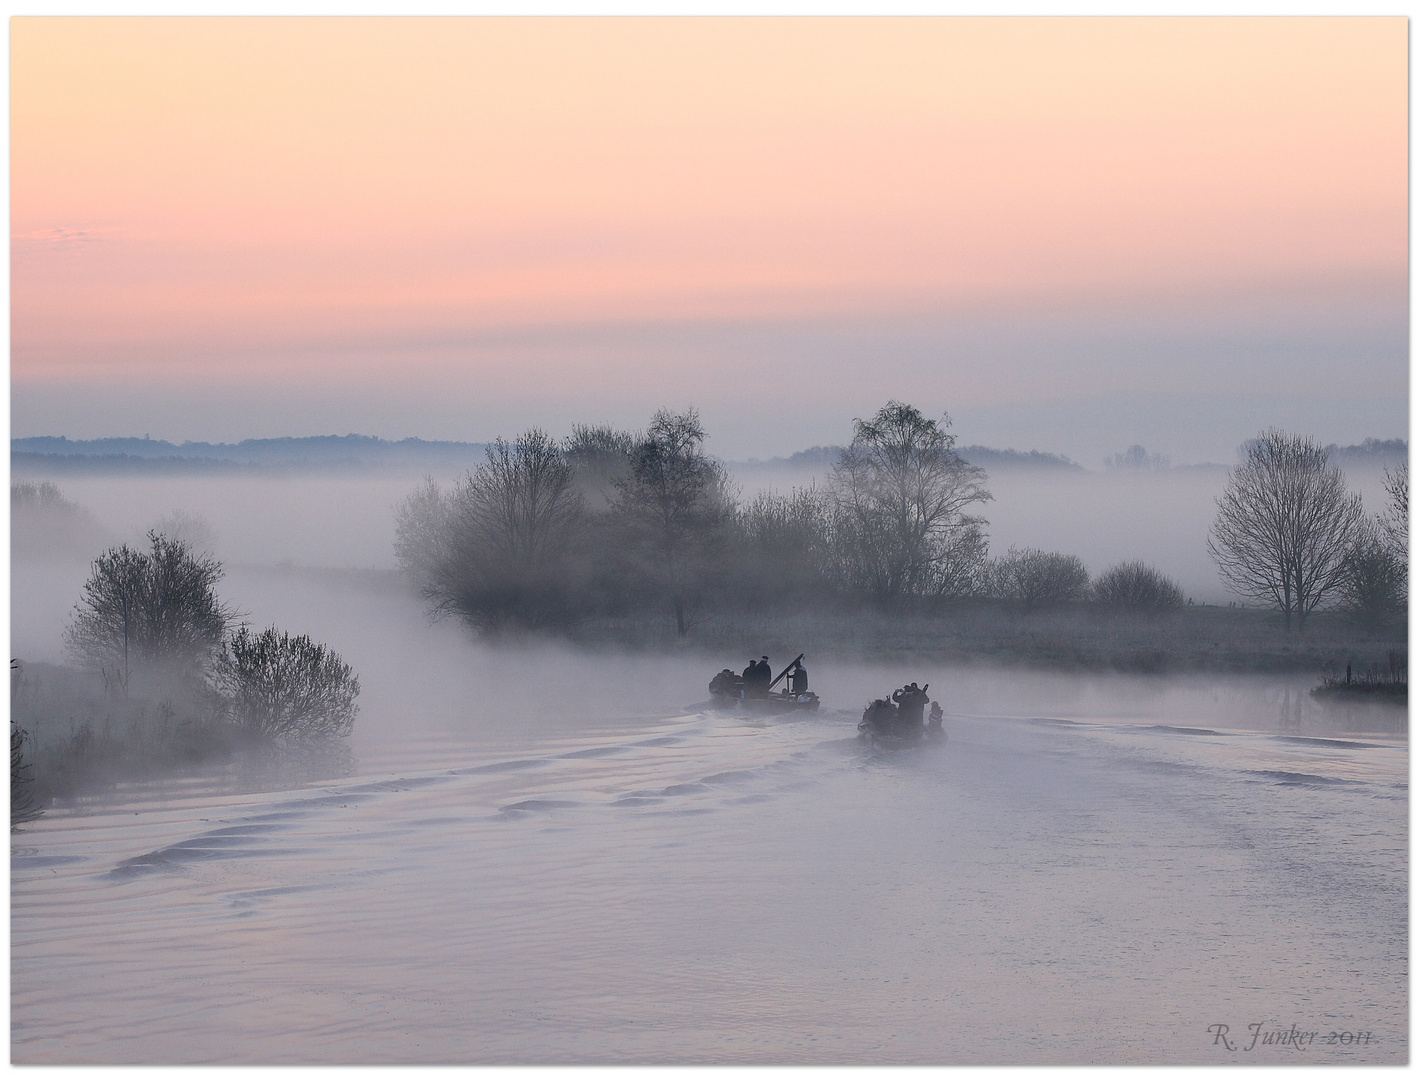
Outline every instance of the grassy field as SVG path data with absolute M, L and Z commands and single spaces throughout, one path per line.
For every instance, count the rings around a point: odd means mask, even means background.
M 686 639 L 676 639 L 670 619 L 637 618 L 592 620 L 569 635 L 574 642 L 587 645 L 704 651 L 722 657 L 767 652 L 779 655 L 806 650 L 828 658 L 887 660 L 911 658 L 941 662 L 983 662 L 1054 669 L 1138 672 L 1325 672 L 1384 661 L 1388 652 L 1405 648 L 1406 626 L 1375 629 L 1360 626 L 1342 614 L 1324 611 L 1309 617 L 1304 631 L 1283 632 L 1279 613 L 1260 609 L 1196 605 L 1166 616 L 1128 616 L 1103 613 L 1088 606 L 1040 612 L 1016 612 L 994 604 L 968 602 L 933 612 L 894 614 L 868 611 L 790 614 L 708 615 L 694 619 Z

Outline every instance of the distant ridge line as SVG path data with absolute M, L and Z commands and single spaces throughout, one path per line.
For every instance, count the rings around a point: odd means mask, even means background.
M 207 459 L 241 462 L 323 460 L 377 457 L 392 460 L 413 460 L 431 457 L 482 455 L 486 444 L 411 438 L 393 441 L 371 436 L 349 434 L 344 436 L 283 437 L 245 440 L 235 443 L 186 442 L 179 444 L 146 438 L 122 437 L 87 440 L 72 440 L 62 436 L 38 436 L 11 440 L 12 453 L 58 456 L 127 457 L 143 459 Z
M 996 449 L 980 445 L 955 447 L 957 454 L 970 464 L 984 467 L 1001 466 L 1060 469 L 1083 472 L 1084 468 L 1064 455 L 1035 450 Z M 731 463 L 750 468 L 790 468 L 810 466 L 832 466 L 844 449 L 839 446 L 816 446 L 785 457 L 751 460 Z

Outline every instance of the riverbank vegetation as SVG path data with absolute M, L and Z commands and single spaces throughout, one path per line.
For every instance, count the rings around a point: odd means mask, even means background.
M 429 480 L 398 509 L 396 551 L 402 570 L 429 601 L 432 614 L 457 616 L 481 633 L 550 633 L 657 640 L 660 626 L 677 639 L 706 636 L 709 627 L 833 626 L 850 619 L 877 629 L 863 647 L 873 650 L 898 626 L 912 621 L 953 656 L 1117 665 L 1256 669 L 1314 665 L 1332 654 L 1329 640 L 1363 648 L 1401 639 L 1405 616 L 1404 467 L 1386 477 L 1393 510 L 1369 519 L 1325 452 L 1306 439 L 1269 430 L 1249 443 L 1218 504 L 1218 525 L 1203 541 L 1217 556 L 1225 585 L 1257 604 L 1274 606 L 1285 616 L 1269 639 L 1255 609 L 1222 607 L 1213 614 L 1185 601 L 1180 585 L 1143 560 L 1126 560 L 1094 578 L 1077 554 L 1016 548 L 991 558 L 982 507 L 993 500 L 984 471 L 959 457 L 948 421 L 892 400 L 868 420 L 856 420 L 849 445 L 835 453 L 825 483 L 738 500 L 724 470 L 703 452 L 704 431 L 696 413 L 657 413 L 645 433 L 582 426 L 561 444 L 539 429 L 487 449 L 487 459 L 449 492 Z M 1305 636 L 1310 613 L 1323 620 L 1321 632 L 1285 642 L 1280 631 Z
M 64 636 L 73 666 L 12 662 L 12 825 L 33 816 L 56 799 L 72 798 L 121 782 L 150 778 L 177 770 L 224 768 L 238 762 L 340 759 L 340 741 L 351 732 L 360 688 L 357 677 L 338 655 L 304 635 L 292 635 L 272 627 L 254 634 L 215 592 L 224 570 L 214 557 L 195 552 L 187 542 L 155 531 L 149 533 L 147 550 L 119 545 L 96 557 Z

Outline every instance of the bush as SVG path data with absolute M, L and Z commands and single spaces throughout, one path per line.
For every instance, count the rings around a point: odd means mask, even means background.
M 987 568 L 987 591 L 993 597 L 1019 605 L 1029 610 L 1053 606 L 1084 598 L 1090 576 L 1079 557 L 1034 549 L 1021 551 L 1012 547 L 1007 555 L 991 561 Z
M 12 827 L 40 816 L 43 812 L 37 803 L 34 788 L 33 764 L 26 759 L 25 748 L 29 733 L 11 720 L 11 819 Z
M 255 635 L 244 625 L 225 642 L 215 664 L 214 681 L 231 719 L 251 737 L 293 744 L 349 736 L 357 710 L 356 699 L 360 692 L 359 680 L 335 652 L 305 635 L 293 636 L 270 627 Z
M 1101 575 L 1094 583 L 1091 594 L 1094 602 L 1107 608 L 1125 612 L 1158 613 L 1173 611 L 1183 608 L 1184 599 L 1181 588 L 1167 576 L 1141 561 L 1124 561 Z

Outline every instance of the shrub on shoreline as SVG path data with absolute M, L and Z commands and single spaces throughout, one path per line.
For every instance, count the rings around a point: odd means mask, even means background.
M 339 655 L 305 635 L 294 636 L 270 626 L 257 635 L 244 626 L 225 642 L 215 665 L 214 683 L 221 697 L 224 714 L 249 738 L 280 743 L 303 743 L 347 737 L 351 731 L 358 708 L 359 681 Z
M 1125 561 L 1099 575 L 1092 587 L 1091 598 L 1095 603 L 1107 609 L 1118 612 L 1163 613 L 1179 610 L 1184 606 L 1184 598 L 1181 588 L 1164 574 L 1141 561 Z

